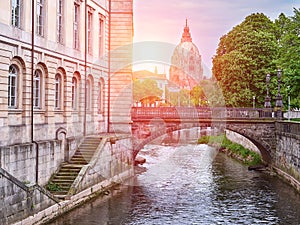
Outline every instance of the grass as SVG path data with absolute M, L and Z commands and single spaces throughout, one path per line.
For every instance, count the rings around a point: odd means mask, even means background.
M 232 142 L 228 139 L 227 139 L 225 135 L 219 135 L 217 136 L 202 136 L 202 137 L 198 139 L 198 143 L 201 144 L 219 144 L 220 146 L 220 150 L 228 155 L 241 161 L 247 165 L 251 166 L 252 165 L 257 165 L 262 163 L 261 156 L 256 152 L 250 150 L 246 148 L 239 144 Z
M 290 120 L 292 121 L 299 122 L 300 122 L 300 118 L 291 118 Z

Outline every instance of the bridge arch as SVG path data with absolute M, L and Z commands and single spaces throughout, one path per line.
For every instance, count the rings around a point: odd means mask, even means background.
M 236 133 L 237 133 L 246 138 L 254 144 L 259 150 L 261 154 L 262 158 L 262 160 L 268 164 L 272 162 L 271 149 L 271 148 L 270 144 L 261 139 L 261 138 L 254 135 L 246 131 L 242 128 L 232 129 L 234 128 L 228 128 L 226 129 Z
M 140 140 L 138 136 L 134 142 L 133 156 L 135 157 L 142 147 L 154 139 L 166 133 L 193 127 L 210 127 L 214 130 L 216 128 L 222 131 L 227 129 L 237 133 L 243 136 L 252 142 L 258 148 L 261 153 L 263 161 L 269 164 L 273 162 L 272 158 L 275 153 L 276 146 L 275 127 L 275 121 L 270 110 L 265 108 L 261 109 L 247 108 L 223 108 L 219 107 L 215 108 L 203 107 L 194 108 L 190 107 L 143 107 L 133 107 L 131 112 L 132 124 L 132 132 L 134 137 L 136 131 L 141 130 L 141 125 L 149 125 L 154 120 L 159 120 L 165 124 L 165 128 L 159 125 L 158 125 L 156 130 L 152 131 L 150 136 Z
M 243 128 L 235 127 L 230 126 L 232 127 L 227 127 L 226 129 L 231 131 L 237 133 L 246 138 L 258 148 L 261 154 L 262 158 L 262 159 L 265 163 L 270 164 L 272 161 L 272 146 L 267 142 L 261 138 L 255 135 Z M 135 158 L 141 149 L 146 145 L 157 138 L 169 133 L 172 132 L 180 130 L 189 129 L 195 127 L 204 127 L 208 128 L 210 126 L 205 126 L 194 123 L 194 124 L 187 125 L 183 126 L 175 125 L 177 126 L 167 127 L 166 129 L 162 129 L 158 130 L 141 141 L 134 146 L 133 157 L 134 158 Z

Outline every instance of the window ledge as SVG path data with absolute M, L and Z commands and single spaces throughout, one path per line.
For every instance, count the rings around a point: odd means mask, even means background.
M 22 109 L 12 108 L 8 108 L 8 114 L 22 114 L 23 112 L 23 110 Z
M 63 110 L 59 109 L 55 109 L 54 112 L 56 114 L 63 114 L 65 112 Z
M 45 110 L 36 108 L 35 110 L 34 108 L 34 114 L 43 114 L 47 112 Z

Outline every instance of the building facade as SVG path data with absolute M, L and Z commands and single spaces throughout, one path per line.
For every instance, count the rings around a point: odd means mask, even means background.
M 128 84 L 127 80 L 131 80 L 131 67 L 113 70 L 115 62 L 124 61 L 131 62 L 131 48 L 126 47 L 124 52 L 124 46 L 132 44 L 133 32 L 133 25 L 132 0 L 2 0 L 0 4 L 0 98 L 0 157 L 0 166 L 20 179 L 32 181 L 31 173 L 34 169 L 29 167 L 31 158 L 22 157 L 22 161 L 28 161 L 24 167 L 27 173 L 15 168 L 19 159 L 17 155 L 30 153 L 33 158 L 33 143 L 39 146 L 40 158 L 44 155 L 47 159 L 49 169 L 40 183 L 45 183 L 51 174 L 66 159 L 64 148 L 69 150 L 85 136 L 114 131 L 110 129 L 116 120 L 129 124 L 131 115 L 127 113 L 132 100 L 131 90 L 127 90 Z M 124 89 L 127 93 L 121 97 L 126 104 L 124 111 L 119 110 L 117 115 L 110 109 L 115 105 L 116 99 Z M 122 49 L 124 54 L 118 54 L 118 49 Z M 112 77 L 118 77 L 118 82 Z
M 200 80 L 203 79 L 203 71 L 202 58 L 196 45 L 192 41 L 190 30 L 186 19 L 186 24 L 184 28 L 184 31 L 182 35 L 181 41 L 176 47 L 173 53 L 171 60 L 171 64 L 169 72 L 170 76 L 170 81 L 176 84 L 181 89 L 185 89 L 190 90 L 199 83 Z
M 109 70 L 108 61 L 109 51 L 132 42 L 132 1 L 82 0 L 37 0 L 33 1 L 15 0 L 5 0 L 0 3 L 1 12 L 0 17 L 0 54 L 1 82 L 0 87 L 1 91 L 0 100 L 0 130 L 3 135 L 0 140 L 0 146 L 30 142 L 31 138 L 36 141 L 55 139 L 57 130 L 61 128 L 66 129 L 68 138 L 104 132 L 108 131 L 108 104 L 108 94 Z M 119 24 L 124 22 L 124 26 L 121 31 L 126 37 L 122 40 L 114 38 Z M 122 57 L 114 55 L 116 61 Z M 109 19 L 114 22 L 109 27 Z M 126 75 L 130 77 L 130 69 Z M 110 91 L 114 91 L 113 83 Z M 123 58 L 130 61 L 130 57 Z M 123 17 L 130 12 L 129 16 Z M 33 122 L 33 132 L 31 128 Z

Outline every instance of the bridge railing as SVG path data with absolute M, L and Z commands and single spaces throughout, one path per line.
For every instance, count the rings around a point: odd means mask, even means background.
M 219 119 L 217 118 L 224 119 L 264 119 L 272 117 L 272 109 L 260 108 L 232 108 L 220 107 L 216 108 L 204 107 L 132 107 L 131 111 L 131 115 L 133 120 L 138 119 L 154 119 L 152 118 L 170 119 Z

